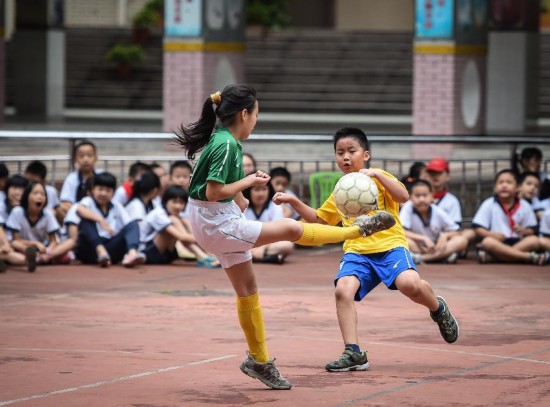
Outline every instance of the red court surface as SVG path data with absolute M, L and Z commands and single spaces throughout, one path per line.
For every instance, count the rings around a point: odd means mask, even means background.
M 188 263 L 161 267 L 145 266 L 130 270 L 115 266 L 107 270 L 88 266 L 44 266 L 33 274 L 11 269 L 0 275 L 0 406 L 123 406 L 144 407 L 203 406 L 550 406 L 550 267 L 491 265 L 479 265 L 473 260 L 464 260 L 455 265 L 420 265 L 421 275 L 447 300 L 460 324 L 460 338 L 454 345 L 445 344 L 426 310 L 398 293 L 379 287 L 358 306 L 361 345 L 367 348 L 371 367 L 367 372 L 327 373 L 323 367 L 343 350 L 335 312 L 332 281 L 341 252 L 334 246 L 296 251 L 285 265 L 256 265 L 271 354 L 284 375 L 294 384 L 290 391 L 275 391 L 241 373 L 238 367 L 245 357 L 246 345 L 237 320 L 232 290 L 223 270 L 201 270 Z

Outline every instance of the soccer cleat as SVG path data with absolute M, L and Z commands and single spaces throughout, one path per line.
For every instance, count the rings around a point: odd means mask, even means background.
M 37 263 L 36 256 L 37 252 L 37 248 L 33 246 L 32 246 L 25 248 L 25 257 L 27 266 L 27 270 L 30 272 L 34 272 L 36 269 Z
M 432 312 L 430 312 L 431 319 L 438 324 L 441 335 L 447 343 L 454 343 L 458 339 L 459 335 L 459 327 L 458 323 L 450 311 L 445 300 L 440 296 L 436 296 L 441 306 L 443 304 L 443 310 L 438 316 L 434 316 Z
M 248 356 L 243 362 L 240 367 L 241 371 L 250 377 L 255 378 L 261 381 L 269 387 L 278 390 L 287 390 L 291 388 L 291 383 L 279 374 L 280 373 L 274 363 L 275 358 L 271 359 L 265 364 L 257 363 L 247 351 Z
M 362 215 L 356 218 L 353 224 L 359 226 L 363 234 L 363 237 L 367 237 L 373 234 L 390 228 L 395 225 L 396 221 L 392 215 L 385 211 L 377 211 L 373 216 L 366 215 Z
M 367 352 L 365 351 L 357 353 L 350 349 L 346 348 L 340 357 L 334 361 L 329 363 L 325 367 L 325 369 L 330 372 L 358 371 L 365 371 L 369 369 L 369 364 L 367 358 Z

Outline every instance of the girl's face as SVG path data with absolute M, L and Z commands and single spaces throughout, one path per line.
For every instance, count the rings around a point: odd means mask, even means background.
M 249 175 L 255 172 L 256 170 L 253 160 L 248 156 L 247 155 L 243 155 L 242 163 L 243 167 L 243 170 L 245 175 Z
M 242 134 L 239 139 L 242 140 L 248 139 L 248 138 L 254 129 L 257 122 L 258 115 L 259 111 L 259 105 L 257 101 L 256 101 L 252 112 L 249 112 L 246 110 L 243 111 L 243 125 Z
M 410 198 L 416 210 L 421 213 L 426 213 L 428 210 L 433 199 L 432 194 L 430 190 L 427 186 L 423 185 L 417 185 L 413 187 L 410 196 Z
M 518 187 L 517 182 L 515 178 L 512 174 L 508 173 L 503 173 L 496 179 L 495 183 L 494 190 L 497 196 L 502 199 L 509 199 L 513 198 L 516 194 L 517 188 Z
M 30 193 L 28 198 L 28 202 L 29 210 L 34 211 L 38 211 L 42 210 L 45 206 L 46 202 L 46 192 L 44 186 L 41 184 L 35 184 Z
M 11 207 L 15 207 L 20 205 L 21 199 L 24 191 L 24 187 L 12 186 L 8 188 L 7 192 L 7 196 L 9 204 Z
M 112 199 L 114 194 L 114 190 L 112 188 L 105 186 L 97 185 L 92 188 L 92 195 L 94 199 L 99 205 L 104 206 L 108 204 Z
M 250 199 L 253 205 L 258 205 L 256 206 L 264 205 L 267 201 L 269 197 L 269 188 L 266 184 L 262 186 L 255 186 L 251 188 L 250 193 Z
M 183 187 L 187 192 L 189 189 L 190 183 L 191 171 L 187 168 L 181 167 L 177 167 L 173 169 L 171 176 L 171 180 L 170 178 L 171 183 Z
M 167 211 L 169 215 L 175 216 L 179 216 L 179 215 L 185 208 L 185 203 L 183 199 L 175 198 L 171 199 L 166 202 L 166 211 Z
M 527 176 L 519 186 L 518 191 L 522 198 L 530 200 L 535 197 L 539 195 L 540 182 L 538 178 L 534 176 Z
M 90 145 L 81 145 L 77 150 L 75 156 L 75 161 L 79 170 L 84 172 L 89 171 L 93 171 L 94 165 L 97 159 L 94 147 Z
M 356 172 L 364 168 L 365 162 L 369 160 L 370 156 L 369 151 L 363 149 L 354 137 L 343 137 L 337 141 L 335 148 L 336 162 L 340 170 L 346 174 L 353 172 Z
M 535 157 L 531 157 L 533 158 L 525 159 L 521 160 L 521 164 L 522 166 L 524 171 L 531 172 L 536 172 L 536 173 L 540 172 L 541 162 L 542 161 Z

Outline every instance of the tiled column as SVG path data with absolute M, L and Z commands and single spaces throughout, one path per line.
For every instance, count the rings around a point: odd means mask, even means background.
M 181 125 L 196 121 L 200 116 L 202 105 L 208 95 L 229 84 L 244 82 L 244 2 L 240 0 L 225 1 L 213 0 L 189 0 L 185 1 L 169 0 L 165 2 L 165 23 L 163 89 L 163 131 L 173 131 Z

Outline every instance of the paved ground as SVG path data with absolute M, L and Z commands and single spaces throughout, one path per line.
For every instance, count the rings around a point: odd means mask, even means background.
M 285 266 L 257 265 L 270 351 L 284 375 L 294 383 L 291 391 L 273 391 L 241 373 L 238 367 L 245 356 L 245 343 L 236 319 L 233 295 L 223 271 L 199 269 L 188 263 L 161 267 L 146 266 L 131 270 L 115 267 L 105 270 L 87 266 L 43 266 L 34 274 L 14 269 L 0 275 L 0 406 L 127 406 L 142 407 L 242 405 L 306 406 L 550 406 L 550 267 L 491 265 L 480 266 L 473 260 L 465 260 L 456 265 L 421 265 L 421 274 L 448 301 L 461 324 L 461 338 L 453 346 L 444 343 L 426 311 L 394 292 L 379 287 L 358 308 L 362 345 L 368 349 L 371 368 L 368 372 L 326 373 L 322 367 L 341 352 L 342 345 L 335 315 L 331 281 L 340 256 L 339 248 L 328 246 L 317 249 L 297 250 Z

